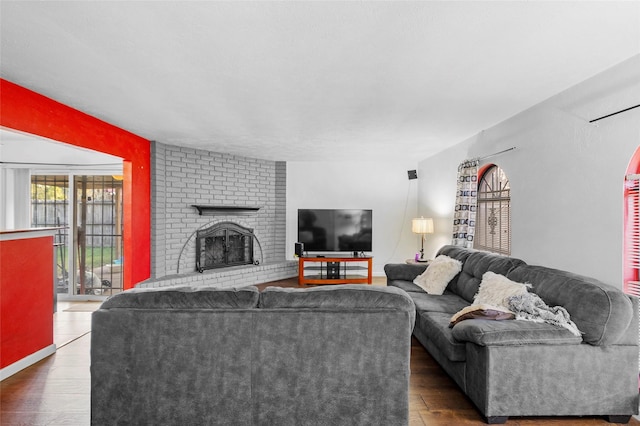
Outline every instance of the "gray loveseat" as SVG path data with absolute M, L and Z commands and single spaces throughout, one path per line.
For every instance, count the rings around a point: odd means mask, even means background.
M 410 294 L 416 306 L 415 336 L 474 403 L 489 423 L 504 423 L 509 416 L 562 416 L 605 415 L 609 421 L 627 423 L 632 414 L 638 414 L 638 300 L 594 279 L 540 266 L 531 266 L 518 259 L 445 245 L 438 253 L 463 261 L 462 270 L 448 285 L 443 295 L 429 295 L 412 282 L 428 266 L 411 264 L 387 264 L 385 270 L 389 286 L 401 288 Z M 452 315 L 472 303 L 483 274 L 488 271 L 503 275 L 516 282 L 532 284 L 531 291 L 539 295 L 548 306 L 563 306 L 583 334 L 581 339 L 564 328 L 544 323 L 515 320 L 494 321 L 485 319 L 466 319 L 449 328 Z
M 209 288 L 189 288 L 133 289 L 111 297 L 93 314 L 91 344 L 91 424 L 98 425 L 402 425 L 408 424 L 408 402 L 410 345 L 415 316 L 415 305 L 405 292 L 395 288 L 360 285 L 341 285 L 306 289 L 268 287 L 261 294 L 256 287 L 221 290 Z

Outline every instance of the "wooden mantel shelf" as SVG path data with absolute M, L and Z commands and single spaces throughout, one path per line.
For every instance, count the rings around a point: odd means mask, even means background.
M 218 206 L 210 205 L 191 205 L 198 210 L 199 215 L 215 216 L 228 215 L 246 216 L 256 214 L 261 207 L 253 206 L 228 206 L 216 205 Z

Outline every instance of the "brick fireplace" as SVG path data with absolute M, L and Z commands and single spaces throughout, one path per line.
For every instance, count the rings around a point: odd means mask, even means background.
M 254 284 L 297 276 L 297 262 L 285 259 L 286 205 L 286 163 L 213 152 L 152 142 L 151 180 L 152 216 L 151 279 L 137 285 L 141 287 L 152 287 L 181 284 L 196 285 L 214 285 L 222 287 Z M 202 255 L 196 246 L 197 233 L 222 222 L 234 223 L 238 229 L 251 229 L 255 239 L 244 238 L 258 243 L 249 250 L 251 255 L 240 264 L 233 261 L 226 267 L 203 268 Z M 228 209 L 220 211 L 214 216 L 199 213 L 193 206 L 212 204 Z M 224 243 L 214 238 L 208 242 L 211 247 L 222 248 L 226 243 L 228 250 L 233 244 L 228 241 Z M 238 212 L 235 206 L 260 206 L 259 210 Z M 197 271 L 195 260 L 199 252 L 201 273 Z M 207 251 L 206 236 L 199 249 Z M 254 265 L 253 260 L 260 260 L 260 265 Z M 220 254 L 210 254 L 215 257 Z

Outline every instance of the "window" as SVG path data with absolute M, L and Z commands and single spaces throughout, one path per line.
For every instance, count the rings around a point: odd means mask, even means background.
M 627 293 L 640 297 L 640 191 L 640 174 L 628 174 L 625 179 L 625 255 L 625 266 L 623 290 Z
M 482 175 L 478 187 L 477 212 L 474 248 L 506 255 L 510 255 L 511 242 L 510 221 L 510 190 L 509 181 L 503 170 L 495 165 L 490 165 Z
M 627 293 L 640 297 L 640 148 L 638 148 L 632 157 L 627 169 L 624 184 L 624 251 L 623 290 Z
M 626 293 L 640 298 L 640 148 L 638 148 L 632 158 L 627 169 L 624 184 L 624 249 L 623 290 Z M 639 368 L 640 366 L 640 353 L 639 355 Z

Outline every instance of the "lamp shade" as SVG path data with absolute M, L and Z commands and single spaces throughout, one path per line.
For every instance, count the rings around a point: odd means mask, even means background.
M 426 218 L 420 217 L 422 218 L 416 218 L 412 219 L 412 232 L 419 234 L 430 234 L 434 232 L 433 218 Z

